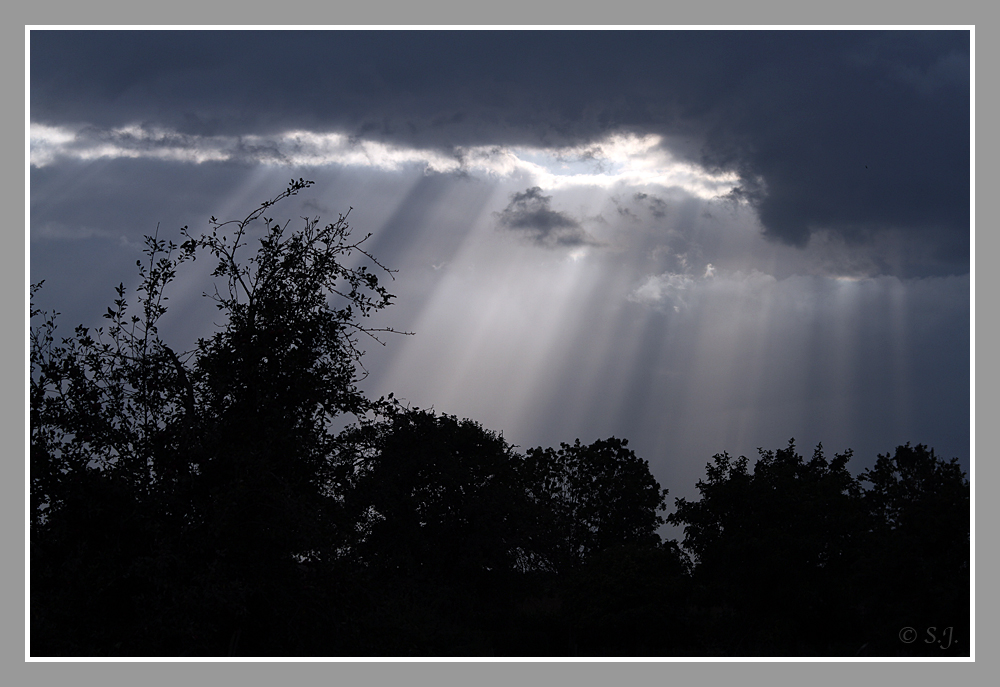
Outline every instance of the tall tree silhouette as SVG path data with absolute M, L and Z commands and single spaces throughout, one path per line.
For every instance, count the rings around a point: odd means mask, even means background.
M 54 316 L 31 310 L 44 321 L 31 332 L 32 640 L 36 648 L 57 653 L 155 653 L 175 646 L 187 652 L 224 653 L 254 641 L 252 630 L 278 621 L 286 585 L 302 560 L 333 549 L 343 519 L 341 502 L 326 490 L 325 473 L 334 461 L 332 420 L 344 412 L 361 416 L 377 408 L 355 386 L 363 374 L 361 337 L 377 337 L 381 331 L 363 326 L 362 319 L 392 302 L 376 273 L 389 273 L 352 238 L 346 215 L 325 226 L 311 219 L 296 233 L 266 215 L 275 204 L 313 185 L 302 178 L 240 220 L 222 223 L 212 217 L 209 232 L 195 237 L 184 227 L 181 246 L 154 236 L 146 239 L 147 264 L 139 263 L 138 314 L 132 314 L 121 284 L 106 329 L 78 329 L 57 344 Z M 225 318 L 221 329 L 191 350 L 178 354 L 160 338 L 157 325 L 166 310 L 166 291 L 180 264 L 206 252 L 217 261 L 212 276 L 223 281 L 209 294 Z M 375 268 L 344 266 L 354 252 L 368 257 Z M 251 232 L 260 232 L 258 250 L 248 253 Z

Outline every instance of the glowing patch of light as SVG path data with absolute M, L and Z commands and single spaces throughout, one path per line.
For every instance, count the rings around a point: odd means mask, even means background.
M 532 173 L 538 185 L 546 191 L 576 186 L 591 186 L 609 188 L 622 183 L 630 185 L 655 185 L 680 188 L 694 196 L 708 199 L 729 193 L 736 185 L 739 178 L 735 173 L 714 174 L 694 164 L 680 161 L 660 146 L 662 137 L 655 135 L 616 134 L 594 144 L 572 147 L 545 149 L 515 149 L 512 154 L 521 162 L 521 168 Z M 587 165 L 594 171 L 587 172 L 571 171 Z
M 272 141 L 264 137 L 244 137 L 260 146 L 274 144 L 279 154 L 274 161 L 295 166 L 318 166 L 333 164 L 348 166 L 369 167 L 393 171 L 412 165 L 423 165 L 427 170 L 442 173 L 459 171 L 460 165 L 459 160 L 432 150 L 413 148 L 366 140 L 351 141 L 346 135 L 337 133 L 317 133 L 305 131 L 293 131 L 282 134 Z
M 494 178 L 508 178 L 520 173 L 545 190 L 585 186 L 609 188 L 620 184 L 674 186 L 700 198 L 712 198 L 730 192 L 739 179 L 735 173 L 714 174 L 692 163 L 679 161 L 660 145 L 663 139 L 656 135 L 617 134 L 584 145 L 555 148 L 510 148 L 498 145 L 459 147 L 450 152 L 352 138 L 343 133 L 294 130 L 271 136 L 201 136 L 134 124 L 110 129 L 55 127 L 33 123 L 30 128 L 31 164 L 39 168 L 53 163 L 59 156 L 84 160 L 104 158 L 147 158 L 194 163 L 236 160 L 266 165 L 299 166 L 343 165 L 393 171 L 412 166 L 422 166 L 430 172 L 479 174 Z
M 42 167 L 53 162 L 63 148 L 74 141 L 77 135 L 74 131 L 61 127 L 54 127 L 36 123 L 31 123 L 29 128 L 30 150 L 30 158 L 31 164 L 37 167 Z
M 147 158 L 194 163 L 226 160 L 232 156 L 226 152 L 227 139 L 221 137 L 198 137 L 182 135 L 165 129 L 143 127 L 132 125 L 101 131 L 91 128 L 74 130 L 67 127 L 54 127 L 32 123 L 29 130 L 31 164 L 36 167 L 43 167 L 54 162 L 59 156 L 88 161 L 104 158 Z

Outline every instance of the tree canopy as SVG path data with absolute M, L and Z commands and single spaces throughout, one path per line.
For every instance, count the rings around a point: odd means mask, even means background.
M 968 650 L 968 634 L 963 635 L 964 647 L 925 641 L 928 628 L 936 628 L 938 637 L 945 627 L 968 629 L 969 484 L 955 461 L 943 462 L 924 446 L 899 446 L 891 459 L 887 453 L 856 479 L 847 469 L 851 451 L 827 459 L 820 444 L 809 461 L 802 459 L 791 440 L 785 450 L 762 450 L 751 472 L 747 458 L 718 454 L 707 467 L 707 479 L 698 482 L 700 501 L 678 500 L 668 522 L 685 527 L 684 546 L 698 562 L 693 575 L 703 595 L 701 603 L 719 611 L 709 624 L 709 642 L 728 641 L 731 651 L 753 655 L 809 654 L 832 655 L 909 655 L 923 652 L 940 656 L 944 650 Z M 906 627 L 919 628 L 919 644 L 902 643 L 897 635 Z

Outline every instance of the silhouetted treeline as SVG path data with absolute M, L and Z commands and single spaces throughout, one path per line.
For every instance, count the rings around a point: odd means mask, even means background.
M 148 237 L 135 316 L 120 285 L 106 328 L 57 337 L 54 316 L 32 310 L 31 353 L 31 506 L 30 637 L 33 656 L 458 656 L 969 655 L 969 485 L 956 460 L 943 461 L 924 445 L 898 447 L 855 478 L 847 469 L 850 452 L 828 460 L 819 446 L 807 462 L 790 446 L 762 453 L 754 466 L 722 453 L 709 464 L 697 501 L 678 499 L 667 517 L 667 495 L 623 439 L 523 451 L 473 421 L 368 399 L 358 389 L 362 342 L 383 332 L 363 326 L 364 316 L 391 303 L 376 273 L 390 274 L 351 237 L 345 216 L 324 228 L 315 220 L 290 235 L 265 215 L 275 203 L 311 185 L 301 180 L 239 222 L 211 221 L 209 233 L 175 244 Z M 213 336 L 178 354 L 160 338 L 155 324 L 165 311 L 164 292 L 179 264 L 208 253 L 223 284 L 211 293 L 225 321 Z M 662 541 L 657 531 L 666 522 L 685 528 L 683 541 Z M 248 233 L 264 225 L 257 252 L 244 259 Z M 369 257 L 372 267 L 345 267 L 354 253 Z M 345 413 L 355 419 L 345 430 L 333 430 Z

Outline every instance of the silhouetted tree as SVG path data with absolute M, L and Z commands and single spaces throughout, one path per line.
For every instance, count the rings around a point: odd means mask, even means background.
M 487 637 L 494 631 L 498 615 L 505 613 L 515 576 L 524 569 L 540 527 L 540 513 L 527 497 L 520 471 L 521 457 L 499 436 L 474 422 L 428 411 L 397 409 L 380 422 L 347 429 L 341 437 L 342 453 L 336 489 L 345 495 L 345 503 L 355 528 L 348 558 L 364 580 L 365 596 L 377 600 L 368 610 L 368 632 L 400 654 L 471 654 L 496 652 Z
M 899 446 L 893 459 L 883 456 L 857 480 L 847 471 L 850 450 L 827 461 L 819 445 L 809 461 L 802 460 L 791 441 L 785 450 L 762 451 L 751 473 L 746 457 L 734 460 L 727 454 L 716 455 L 707 468 L 707 479 L 698 482 L 700 501 L 678 500 L 668 522 L 685 527 L 684 546 L 697 561 L 693 576 L 696 592 L 692 600 L 692 653 L 752 655 L 915 655 L 926 648 L 899 640 L 903 628 L 937 628 L 938 635 L 948 625 L 968 639 L 968 486 L 955 460 L 944 464 L 923 447 Z
M 648 462 L 639 458 L 627 446 L 627 440 L 612 438 L 583 446 L 578 439 L 572 445 L 563 443 L 558 450 L 540 447 L 528 450 L 526 458 L 526 470 L 529 488 L 534 499 L 553 513 L 558 536 L 552 558 L 558 567 L 579 565 L 591 555 L 613 546 L 632 544 L 654 546 L 661 542 L 656 530 L 665 520 L 658 513 L 666 509 L 667 489 L 661 489 L 649 470 Z
M 288 603 L 277 590 L 290 587 L 303 560 L 329 559 L 347 536 L 340 495 L 329 493 L 326 476 L 337 459 L 331 422 L 343 412 L 361 416 L 375 408 L 356 387 L 361 356 L 358 336 L 374 336 L 358 319 L 389 305 L 392 297 L 366 265 L 351 269 L 342 264 L 354 251 L 366 254 L 358 242 L 351 242 L 346 216 L 324 227 L 316 220 L 307 220 L 303 229 L 286 236 L 284 227 L 264 215 L 272 200 L 240 222 L 218 223 L 213 219 L 211 233 L 187 240 L 181 245 L 182 259 L 194 259 L 199 249 L 207 249 L 218 262 L 212 275 L 226 279 L 226 288 L 211 295 L 228 317 L 227 326 L 208 340 L 199 340 L 193 374 L 203 416 L 199 486 L 204 507 L 195 521 L 213 541 L 226 542 L 212 557 L 226 579 L 241 581 L 240 609 L 258 607 L 267 621 L 258 634 L 269 636 Z M 257 252 L 242 263 L 239 258 L 250 222 L 261 218 L 264 234 Z M 291 184 L 286 196 L 308 186 L 308 181 Z M 245 642 L 251 638 L 240 628 Z
M 707 479 L 697 483 L 702 499 L 693 502 L 679 498 L 668 522 L 685 527 L 684 545 L 697 561 L 695 578 L 706 594 L 700 602 L 710 605 L 719 621 L 706 639 L 728 652 L 751 654 L 809 653 L 819 646 L 824 654 L 832 650 L 823 643 L 837 639 L 834 628 L 822 625 L 803 633 L 810 620 L 835 610 L 842 596 L 838 588 L 855 555 L 853 538 L 860 532 L 859 488 L 846 467 L 851 455 L 850 450 L 828 462 L 819 445 L 807 463 L 796 451 L 792 441 L 786 449 L 761 452 L 752 472 L 745 457 L 734 460 L 727 454 L 716 455 L 707 468 Z
M 970 485 L 957 460 L 943 461 L 927 445 L 899 445 L 893 454 L 879 455 L 875 465 L 861 474 L 868 525 L 865 553 L 855 572 L 856 603 L 867 631 L 869 655 L 968 655 L 970 611 Z M 898 641 L 897 636 L 903 626 L 915 629 L 916 640 L 908 645 Z
M 289 596 L 303 560 L 330 554 L 344 535 L 341 499 L 328 492 L 326 473 L 336 460 L 331 422 L 344 412 L 362 416 L 378 408 L 357 390 L 362 353 L 358 337 L 378 335 L 359 322 L 371 312 L 388 306 L 392 298 L 367 266 L 345 267 L 352 253 L 361 253 L 384 270 L 351 236 L 346 217 L 323 227 L 315 219 L 293 234 L 264 215 L 274 204 L 313 184 L 301 179 L 238 222 L 211 221 L 210 233 L 195 237 L 184 228 L 182 245 L 147 236 L 147 265 L 140 261 L 139 312 L 132 315 L 121 284 L 106 327 L 92 332 L 82 327 L 57 344 L 54 317 L 32 309 L 45 322 L 31 330 L 32 651 L 61 654 L 283 652 L 301 630 L 283 621 L 307 603 Z M 181 262 L 195 259 L 204 250 L 218 261 L 212 275 L 224 281 L 211 295 L 225 319 L 220 331 L 179 355 L 160 338 L 156 325 L 166 310 L 166 289 Z M 251 231 L 262 228 L 257 251 L 245 257 Z
M 353 436 L 346 444 L 356 450 L 350 463 L 352 488 L 345 490 L 352 515 L 358 524 L 357 559 L 367 565 L 391 566 L 417 575 L 421 570 L 463 579 L 489 572 L 509 572 L 524 568 L 523 551 L 531 546 L 533 507 L 526 495 L 520 468 L 521 457 L 500 436 L 471 421 L 421 410 L 398 411 L 384 422 L 359 429 L 368 437 Z
M 613 582 L 632 586 L 628 604 L 615 606 L 624 625 L 634 612 L 650 621 L 663 611 L 644 590 L 664 584 L 673 593 L 684 568 L 677 550 L 661 546 L 655 530 L 662 520 L 657 513 L 666 494 L 623 440 L 611 439 L 584 446 L 578 441 L 559 450 L 534 449 L 521 456 L 499 436 L 474 422 L 426 411 L 399 409 L 383 421 L 351 429 L 343 434 L 343 460 L 337 490 L 343 493 L 358 536 L 349 557 L 364 573 L 365 582 L 378 588 L 366 594 L 382 603 L 382 610 L 374 609 L 369 633 L 383 637 L 402 653 L 478 653 L 524 654 L 571 653 L 577 651 L 576 632 L 598 600 L 610 594 L 601 566 L 612 572 Z M 622 567 L 613 561 L 622 556 L 634 563 Z M 649 646 L 658 645 L 656 632 L 650 636 Z M 670 579 L 659 580 L 661 572 L 670 572 Z M 653 603 L 648 614 L 639 607 Z

